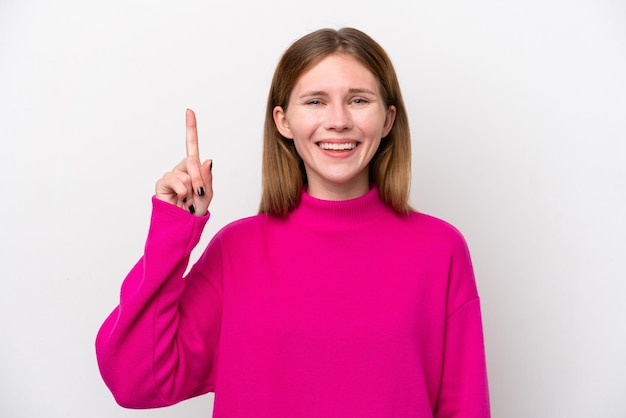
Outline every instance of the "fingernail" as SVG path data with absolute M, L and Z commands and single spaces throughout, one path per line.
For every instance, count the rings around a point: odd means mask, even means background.
M 195 213 L 195 209 L 193 205 L 190 205 L 189 207 L 189 211 L 192 215 L 193 214 Z
M 187 197 L 183 198 L 182 202 L 185 203 L 187 202 L 187 198 L 185 198 Z
M 210 166 L 210 171 L 212 171 L 213 163 L 213 161 L 211 161 Z
M 203 187 L 199 187 L 197 190 L 198 196 L 203 196 L 205 193 L 205 191 Z

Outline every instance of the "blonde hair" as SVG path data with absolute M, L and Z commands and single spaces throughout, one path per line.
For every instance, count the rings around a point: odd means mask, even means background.
M 264 138 L 262 168 L 262 194 L 259 212 L 279 216 L 285 216 L 299 204 L 303 188 L 307 181 L 304 163 L 296 151 L 293 141 L 282 136 L 278 131 L 273 118 L 273 109 L 280 105 L 286 112 L 291 92 L 301 74 L 311 66 L 332 54 L 348 54 L 356 59 L 372 72 L 378 81 L 383 99 L 387 107 L 394 105 L 396 109 L 395 122 L 390 132 L 381 143 L 369 166 L 370 180 L 377 188 L 381 200 L 399 214 L 406 213 L 412 209 L 408 203 L 410 183 L 411 159 L 410 133 L 407 114 L 394 68 L 387 54 L 379 44 L 366 34 L 354 28 L 343 28 L 338 30 L 330 29 L 321 29 L 304 36 L 292 44 L 282 56 L 275 71 L 268 96 L 264 129 Z

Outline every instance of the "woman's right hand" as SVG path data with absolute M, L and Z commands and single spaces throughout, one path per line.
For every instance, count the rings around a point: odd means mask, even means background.
M 201 163 L 199 157 L 198 138 L 195 114 L 191 109 L 186 109 L 186 150 L 187 156 L 171 171 L 164 174 L 162 178 L 157 181 L 155 189 L 156 198 L 182 208 L 198 216 L 204 216 L 208 211 L 208 207 L 213 196 L 212 181 L 212 160 L 207 160 Z

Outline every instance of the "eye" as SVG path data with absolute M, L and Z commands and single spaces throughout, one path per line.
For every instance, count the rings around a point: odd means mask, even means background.
M 353 103 L 358 105 L 362 104 L 366 104 L 369 102 L 364 98 L 360 97 L 358 98 L 354 98 L 352 101 Z
M 309 105 L 314 105 L 312 106 L 320 105 L 322 103 L 321 100 L 317 99 L 312 99 L 305 102 Z

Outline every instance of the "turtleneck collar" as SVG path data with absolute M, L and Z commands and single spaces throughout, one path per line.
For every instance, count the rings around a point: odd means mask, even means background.
M 360 224 L 369 221 L 374 221 L 381 216 L 388 216 L 395 213 L 381 201 L 376 187 L 372 187 L 365 195 L 353 199 L 338 201 L 331 201 L 314 198 L 305 191 L 303 191 L 300 204 L 289 216 L 293 220 L 308 223 L 314 223 L 318 225 L 340 225 L 344 226 L 349 225 Z

